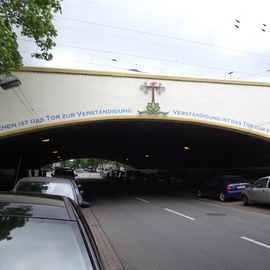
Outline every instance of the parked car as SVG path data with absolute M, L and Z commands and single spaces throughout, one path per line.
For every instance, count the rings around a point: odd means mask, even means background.
M 266 177 L 261 178 L 254 182 L 252 186 L 247 188 L 243 191 L 241 195 L 241 199 L 242 199 L 245 206 L 252 204 L 250 203 L 255 203 L 270 204 L 270 176 L 266 176 Z
M 167 171 L 159 171 L 154 174 L 154 179 L 155 183 L 160 184 L 168 184 L 169 182 L 169 172 Z
M 186 185 L 184 173 L 183 172 L 175 171 L 173 171 L 173 170 L 169 172 L 168 181 L 168 182 L 170 185 L 184 187 Z
M 72 168 L 68 167 L 56 167 L 53 174 L 51 175 L 54 177 L 58 177 L 71 179 L 75 179 L 76 175 L 77 176 L 79 175 L 75 174 L 74 170 Z
M 130 170 L 126 172 L 126 174 L 125 178 L 128 183 L 137 183 L 135 184 L 141 183 L 142 179 L 142 173 L 138 170 Z
M 110 179 L 115 180 L 117 180 L 117 177 L 119 170 L 112 170 L 110 177 Z
M 93 237 L 84 217 L 79 208 L 74 202 L 68 198 L 54 195 L 18 193 L 6 193 L 0 192 L 0 222 L 1 226 L 0 235 L 0 253 L 1 269 L 5 269 L 54 270 L 62 269 L 71 270 L 82 270 L 91 269 L 100 270 L 104 269 Z
M 118 171 L 116 178 L 117 181 L 125 181 L 126 179 L 126 171 L 120 171 L 122 170 Z
M 251 186 L 248 180 L 240 176 L 230 175 L 225 175 L 221 176 L 217 176 L 211 179 L 202 185 L 197 191 L 197 196 L 200 197 L 207 197 L 216 198 L 223 202 L 226 201 L 231 198 L 240 198 L 243 190 Z
M 83 201 L 82 195 L 74 181 L 70 179 L 59 178 L 37 177 L 26 177 L 19 180 L 14 186 L 13 191 L 18 192 L 44 193 L 58 195 L 62 196 L 66 196 L 70 198 L 75 201 L 75 203 L 81 207 L 89 207 L 89 203 Z

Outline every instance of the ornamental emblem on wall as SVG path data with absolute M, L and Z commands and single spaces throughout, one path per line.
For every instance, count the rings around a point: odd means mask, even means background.
M 144 82 L 142 86 L 139 88 L 147 94 L 150 90 L 151 94 L 151 102 L 148 102 L 145 111 L 138 111 L 140 115 L 145 114 L 157 115 L 159 114 L 166 115 L 169 113 L 160 111 L 160 108 L 159 103 L 156 102 L 155 97 L 155 93 L 161 94 L 164 90 L 165 92 L 165 88 L 161 83 L 155 82 L 149 82 L 151 83 Z

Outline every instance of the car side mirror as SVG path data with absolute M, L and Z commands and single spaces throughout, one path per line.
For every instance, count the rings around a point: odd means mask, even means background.
M 88 202 L 84 201 L 83 201 L 78 205 L 82 208 L 86 208 L 90 207 L 90 204 Z

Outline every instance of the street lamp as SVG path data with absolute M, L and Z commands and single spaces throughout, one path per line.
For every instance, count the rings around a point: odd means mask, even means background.
M 1 79 L 0 80 L 0 86 L 3 90 L 7 90 L 12 88 L 17 87 L 22 83 L 20 81 L 16 76 L 12 75 L 5 78 Z
M 232 74 L 235 72 L 232 71 L 230 72 L 228 72 L 228 75 L 230 76 L 230 80 L 232 78 Z

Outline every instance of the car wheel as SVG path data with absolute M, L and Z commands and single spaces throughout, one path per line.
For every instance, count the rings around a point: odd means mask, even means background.
M 220 193 L 219 197 L 220 201 L 225 202 L 227 199 L 224 193 Z
M 203 192 L 202 194 L 201 190 L 198 190 L 197 193 L 197 197 L 202 198 L 203 196 Z
M 246 195 L 243 195 L 242 200 L 243 200 L 243 204 L 246 206 L 249 206 L 250 205 L 250 201 Z

